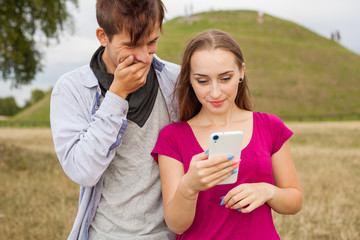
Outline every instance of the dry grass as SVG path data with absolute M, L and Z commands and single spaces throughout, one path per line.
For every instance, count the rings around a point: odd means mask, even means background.
M 79 187 L 68 179 L 64 173 L 54 153 L 52 145 L 51 134 L 49 129 L 4 129 L 0 128 L 0 235 L 0 239 L 34 240 L 37 239 L 66 239 L 70 231 L 77 211 L 78 193 Z
M 296 215 L 292 216 L 274 214 L 276 228 L 283 240 L 296 239 L 305 240 L 360 239 L 360 122 L 322 122 L 318 123 L 290 123 L 286 124 L 296 133 L 292 139 L 292 151 L 304 194 L 304 202 L 302 211 Z M 0 233 L 1 239 L 66 239 L 73 223 L 77 208 L 78 198 L 78 186 L 67 178 L 63 172 L 53 152 L 50 129 L 0 129 L 0 204 Z
M 295 133 L 292 142 L 292 152 L 302 186 L 304 195 L 303 210 L 295 216 L 287 216 L 274 214 L 276 227 L 283 240 L 293 239 L 320 240 L 360 239 L 360 165 L 360 122 L 321 122 L 319 123 L 295 123 L 287 124 Z
M 28 150 L 37 152 L 54 154 L 54 148 L 52 138 L 51 130 L 48 128 L 0 128 L 0 142 L 7 142 L 12 145 Z

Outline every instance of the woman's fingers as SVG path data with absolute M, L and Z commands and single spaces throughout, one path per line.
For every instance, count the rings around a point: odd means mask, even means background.
M 202 178 L 202 183 L 208 188 L 210 188 L 216 185 L 232 175 L 233 174 L 237 173 L 236 172 L 233 166 L 229 166 L 231 167 L 224 168 L 220 170 L 207 175 Z
M 240 159 L 234 159 L 234 156 L 230 155 L 231 156 L 221 156 L 210 159 L 208 159 L 208 153 L 204 152 L 193 156 L 187 175 L 192 179 L 191 181 L 194 188 L 198 189 L 198 191 L 206 190 L 214 186 L 218 183 L 224 180 L 232 174 L 235 173 L 234 171 L 238 166 L 240 162 Z
M 267 188 L 268 190 L 268 185 L 264 183 L 250 183 L 248 184 L 242 184 L 234 188 L 227 193 L 222 200 L 221 204 L 232 209 L 240 209 L 244 213 L 248 213 L 259 207 L 265 203 L 269 198 Z

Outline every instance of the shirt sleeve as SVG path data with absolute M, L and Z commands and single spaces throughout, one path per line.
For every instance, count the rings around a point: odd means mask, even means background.
M 272 139 L 273 142 L 271 154 L 272 155 L 279 151 L 283 145 L 293 134 L 293 133 L 283 122 L 280 118 L 274 115 L 269 114 L 270 127 L 271 131 Z
M 167 156 L 175 159 L 181 162 L 182 162 L 182 159 L 179 153 L 180 153 L 178 143 L 176 137 L 176 131 L 175 124 L 170 124 L 162 129 L 159 134 L 159 136 L 155 146 L 151 154 L 157 163 L 158 161 L 158 156 L 159 154 Z
M 73 85 L 68 86 L 70 80 L 54 87 L 50 103 L 50 118 L 55 150 L 62 166 L 66 174 L 75 182 L 85 187 L 91 187 L 96 184 L 112 160 L 115 154 L 115 148 L 121 144 L 121 137 L 125 131 L 127 125 L 126 116 L 123 112 L 129 108 L 127 102 L 109 91 L 96 112 L 92 115 L 88 105 L 82 97 L 86 89 L 80 89 L 81 95 Z M 124 106 L 120 106 L 122 102 Z

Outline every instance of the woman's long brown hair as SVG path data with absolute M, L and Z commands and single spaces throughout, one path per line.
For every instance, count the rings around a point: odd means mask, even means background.
M 175 96 L 178 101 L 180 113 L 180 121 L 186 121 L 194 117 L 201 110 L 202 106 L 198 100 L 192 87 L 191 88 L 190 79 L 191 65 L 190 63 L 192 55 L 197 51 L 204 50 L 210 50 L 221 49 L 233 53 L 236 59 L 239 69 L 241 69 L 244 62 L 244 58 L 239 46 L 233 38 L 225 32 L 218 30 L 207 30 L 194 37 L 189 43 L 186 48 L 183 55 L 181 69 L 175 88 Z M 239 108 L 247 110 L 253 110 L 253 101 L 247 82 L 247 78 L 245 75 L 244 79 L 239 83 L 237 95 L 235 101 L 235 103 Z

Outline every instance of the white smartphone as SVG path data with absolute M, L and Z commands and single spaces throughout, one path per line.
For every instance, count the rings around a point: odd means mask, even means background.
M 209 159 L 214 157 L 228 155 L 234 155 L 234 159 L 239 159 L 241 154 L 242 145 L 243 137 L 243 131 L 231 131 L 229 132 L 218 132 L 211 134 L 210 138 L 209 153 Z M 217 185 L 224 184 L 231 184 L 236 182 L 238 177 L 238 168 L 235 168 L 236 172 L 226 179 Z

